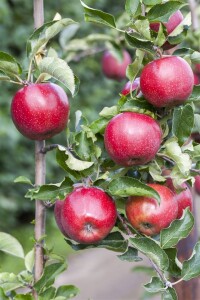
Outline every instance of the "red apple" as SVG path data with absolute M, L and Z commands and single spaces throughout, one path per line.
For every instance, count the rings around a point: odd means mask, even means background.
M 131 89 L 132 91 L 132 92 L 137 89 L 139 88 L 140 82 L 140 78 L 136 78 L 132 83 L 129 81 L 126 83 L 121 93 L 121 94 L 125 96 L 131 93 Z
M 153 236 L 159 234 L 162 229 L 168 227 L 173 220 L 176 219 L 178 211 L 178 205 L 173 192 L 167 187 L 163 185 L 157 184 L 147 184 L 152 188 L 157 191 L 160 196 L 161 201 L 160 202 L 160 206 L 157 201 L 153 198 L 142 196 L 133 196 L 129 197 L 125 208 L 127 217 L 130 223 L 135 229 L 144 234 L 149 236 Z
M 168 56 L 155 60 L 147 64 L 143 69 L 141 73 L 140 80 L 140 85 L 141 91 L 148 102 L 157 107 L 168 107 L 177 105 L 181 104 L 185 102 L 192 92 L 194 83 L 194 77 L 193 72 L 189 64 L 185 60 L 180 57 L 174 56 Z
M 195 177 L 195 181 L 194 186 L 196 193 L 200 195 L 200 175 L 196 175 Z
M 160 146 L 161 142 L 162 133 L 159 124 L 151 117 L 147 115 L 133 112 L 125 112 L 120 114 L 119 114 L 111 119 L 106 127 L 105 131 L 104 138 L 105 147 L 108 153 L 111 158 L 115 163 L 126 167 L 129 166 L 145 164 L 154 158 Z
M 199 85 L 200 83 L 200 78 L 198 74 L 197 73 L 193 73 L 194 75 L 194 85 Z
M 11 108 L 11 113 L 12 119 L 15 125 L 19 132 L 30 139 L 35 140 L 42 140 L 50 138 L 55 135 L 63 131 L 66 126 L 68 121 L 69 111 L 69 105 L 68 98 L 65 92 L 61 87 L 53 83 L 49 83 L 33 84 L 32 83 L 17 91 L 12 101 Z
M 54 216 L 58 227 L 64 236 L 68 236 L 67 235 L 63 227 L 61 220 L 62 208 L 64 203 L 65 202 L 61 200 L 57 200 L 55 203 L 54 210 Z
M 114 200 L 107 194 L 99 188 L 95 187 L 81 187 L 77 188 L 65 198 L 62 210 L 61 222 L 65 232 L 69 237 L 77 242 L 86 244 L 95 243 L 100 241 L 106 237 L 110 232 L 114 226 L 116 221 L 117 215 L 116 206 Z
M 175 196 L 175 198 L 178 204 L 178 210 L 177 219 L 181 218 L 183 214 L 184 209 L 188 207 L 189 207 L 190 211 L 192 211 L 193 207 L 193 199 L 192 194 L 190 189 L 186 183 L 183 183 L 181 186 L 183 189 L 184 190 L 178 193 L 176 191 L 176 189 L 175 189 L 171 178 L 167 178 L 166 182 L 166 186 L 170 188 L 174 194 Z
M 103 72 L 106 77 L 120 81 L 126 78 L 126 69 L 128 65 L 132 62 L 130 55 L 126 50 L 123 50 L 123 57 L 122 61 L 118 60 L 110 51 L 105 51 L 102 58 L 102 68 Z
M 168 36 L 180 23 L 181 23 L 184 18 L 180 10 L 179 10 L 175 12 L 170 16 L 170 17 L 168 21 L 163 23 L 163 24 L 166 28 Z M 159 31 L 160 23 L 156 22 L 157 23 L 150 23 L 150 29 L 155 31 L 157 32 Z M 171 44 L 167 41 L 166 41 L 162 47 L 165 51 L 166 50 L 170 49 L 176 46 Z
M 197 74 L 200 74 L 200 63 L 196 64 L 195 63 L 194 70 Z

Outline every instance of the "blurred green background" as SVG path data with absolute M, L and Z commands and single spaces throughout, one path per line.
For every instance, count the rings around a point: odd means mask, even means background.
M 0 230 L 14 235 L 23 245 L 26 252 L 30 250 L 33 245 L 33 233 L 34 228 L 31 222 L 34 218 L 34 203 L 24 198 L 27 189 L 26 185 L 13 183 L 15 178 L 22 175 L 30 178 L 34 183 L 34 142 L 28 140 L 24 137 L 20 135 L 13 125 L 10 115 L 10 105 L 13 95 L 19 87 L 3 81 L 0 85 L 0 198 Z M 116 82 L 105 78 L 102 73 L 101 66 L 101 58 L 102 54 L 101 52 L 91 56 L 85 56 L 81 60 L 68 62 L 69 64 L 81 81 L 80 90 L 77 96 L 73 99 L 68 93 L 71 105 L 71 112 L 70 119 L 73 123 L 75 112 L 78 108 L 91 121 L 96 119 L 99 112 L 105 106 L 110 106 L 119 99 L 119 93 L 126 82 Z M 22 65 L 26 67 L 26 41 L 33 31 L 33 6 L 32 1 L 16 0 L 0 0 L 0 31 L 1 43 L 0 50 L 8 53 L 15 57 Z M 44 1 L 45 21 L 51 21 L 57 12 L 63 17 L 70 18 L 80 23 L 80 27 L 74 38 L 81 38 L 93 33 L 104 33 L 111 30 L 106 29 L 102 26 L 96 26 L 93 24 L 85 23 L 83 15 L 83 10 L 78 0 L 69 1 L 61 0 L 55 1 Z M 55 246 L 55 251 L 65 256 L 70 251 L 56 227 L 51 207 L 47 213 L 47 235 L 52 239 L 47 238 L 47 243 L 50 246 Z M 111 13 L 118 17 L 124 10 L 124 5 L 125 1 L 110 0 L 108 8 L 108 0 L 94 1 L 90 0 L 86 3 L 93 7 L 98 8 Z M 58 182 L 63 179 L 64 172 L 56 165 L 55 158 L 55 153 L 52 151 L 47 154 L 47 182 Z M 22 267 L 20 259 L 13 258 L 7 255 L 0 253 L 0 271 L 13 271 L 17 272 Z M 60 57 L 66 58 L 68 54 L 63 47 L 65 43 L 64 34 L 56 37 L 52 42 L 51 46 L 58 51 Z M 46 142 L 47 144 L 56 143 L 65 144 L 65 132 Z M 129 48 L 129 52 L 133 55 L 133 51 Z

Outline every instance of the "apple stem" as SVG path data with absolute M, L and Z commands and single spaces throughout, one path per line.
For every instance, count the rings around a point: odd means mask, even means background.
M 133 235 L 127 224 L 125 219 L 121 216 L 119 212 L 117 210 L 117 216 L 123 226 L 126 231 L 127 234 L 129 235 Z

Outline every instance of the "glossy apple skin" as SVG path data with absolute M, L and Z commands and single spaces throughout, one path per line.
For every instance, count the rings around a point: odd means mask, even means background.
M 166 28 L 168 35 L 181 23 L 184 18 L 180 10 L 179 10 L 175 12 L 170 16 L 170 17 L 168 21 L 163 23 L 163 24 Z M 156 22 L 157 23 L 150 23 L 150 29 L 155 31 L 157 32 L 159 31 L 160 23 Z M 171 44 L 167 41 L 166 41 L 162 47 L 165 51 L 166 50 L 170 49 L 176 46 Z
M 70 238 L 77 242 L 86 244 L 95 243 L 99 242 L 107 236 L 115 225 L 117 214 L 116 206 L 114 200 L 107 194 L 102 190 L 96 187 L 80 187 L 75 189 L 72 193 L 68 195 L 64 201 L 62 212 L 61 220 L 64 230 Z
M 106 127 L 104 135 L 104 142 L 106 150 L 111 158 L 116 164 L 127 167 L 129 166 L 145 164 L 154 158 L 160 146 L 161 142 L 162 133 L 159 124 L 151 117 L 147 115 L 133 112 L 125 112 L 118 115 L 111 119 Z
M 54 208 L 54 216 L 58 227 L 62 233 L 63 235 L 67 237 L 67 235 L 63 227 L 61 220 L 62 208 L 64 203 L 65 202 L 61 200 L 57 200 L 55 203 Z
M 105 51 L 102 58 L 102 70 L 104 74 L 107 78 L 114 79 L 118 81 L 120 81 L 126 78 L 126 69 L 128 65 L 132 62 L 130 55 L 126 50 L 123 50 L 123 57 L 122 61 L 120 61 L 109 51 Z
M 143 94 L 147 101 L 156 107 L 168 107 L 172 106 L 179 105 L 185 102 L 192 92 L 194 83 L 194 77 L 193 72 L 189 64 L 185 60 L 180 57 L 172 56 L 168 56 L 155 60 L 147 64 L 143 69 L 141 73 L 140 80 L 140 87 Z
M 140 78 L 136 78 L 133 82 L 132 84 L 130 81 L 127 82 L 123 88 L 123 91 L 122 89 L 121 94 L 125 96 L 129 94 L 130 94 L 130 93 L 132 89 L 132 92 L 137 89 L 139 88 L 140 84 Z
M 196 175 L 198 176 L 195 176 L 195 180 L 194 187 L 197 194 L 200 195 L 200 175 Z
M 185 208 L 186 209 L 188 206 L 191 212 L 193 209 L 193 199 L 192 194 L 190 189 L 186 183 L 183 183 L 181 186 L 184 190 L 179 193 L 176 192 L 176 189 L 175 189 L 171 178 L 167 178 L 166 182 L 166 186 L 170 188 L 174 194 L 175 196 L 175 198 L 178 204 L 178 210 L 177 219 L 180 219 L 182 216 Z
M 12 119 L 18 131 L 26 137 L 33 140 L 44 140 L 50 138 L 64 130 L 68 122 L 69 112 L 70 109 L 69 106 L 68 98 L 64 90 L 59 86 L 55 84 L 51 83 L 43 83 L 39 84 L 30 84 L 17 91 L 12 101 L 11 106 L 11 113 Z
M 195 73 L 200 74 L 200 64 L 195 64 L 194 69 Z
M 127 217 L 130 223 L 135 229 L 144 234 L 150 236 L 154 236 L 160 233 L 161 229 L 168 227 L 173 220 L 176 219 L 178 211 L 178 205 L 173 192 L 167 187 L 163 185 L 157 184 L 147 184 L 151 187 L 157 191 L 160 196 L 161 201 L 159 206 L 158 202 L 153 198 L 141 196 L 133 196 L 129 197 L 125 208 Z

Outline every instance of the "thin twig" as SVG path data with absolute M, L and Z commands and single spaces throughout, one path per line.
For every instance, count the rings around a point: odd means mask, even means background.
M 58 148 L 59 144 L 52 144 L 47 146 L 46 146 L 42 148 L 41 147 L 40 153 L 45 154 L 50 151 L 55 150 L 53 149 Z
M 127 224 L 125 220 L 120 214 L 121 213 L 117 212 L 117 216 L 123 226 L 126 231 L 126 232 L 128 235 L 132 235 L 132 233 Z

